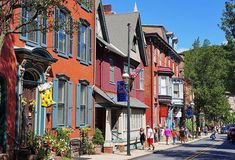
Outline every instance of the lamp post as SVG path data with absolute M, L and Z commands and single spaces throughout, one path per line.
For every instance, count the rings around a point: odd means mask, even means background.
M 132 155 L 130 153 L 130 82 L 131 84 L 130 79 L 130 30 L 131 26 L 130 23 L 127 24 L 128 28 L 128 56 L 127 54 L 128 58 L 128 70 L 126 74 L 125 72 L 122 76 L 124 83 L 125 81 L 126 86 L 127 96 L 128 96 L 127 103 L 127 154 L 128 156 Z

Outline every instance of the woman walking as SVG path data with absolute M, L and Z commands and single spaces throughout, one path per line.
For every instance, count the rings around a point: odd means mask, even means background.
M 146 138 L 144 131 L 144 129 L 142 128 L 140 128 L 140 137 L 141 149 L 144 149 L 144 145 Z
M 170 143 L 168 143 L 170 135 L 171 135 L 171 132 L 169 128 L 168 127 L 167 125 L 166 128 L 164 132 L 166 139 L 166 144 L 168 145 Z
M 154 137 L 154 134 L 152 128 L 151 129 L 149 125 L 145 126 L 147 127 L 147 139 L 149 147 L 149 151 L 151 149 L 150 146 L 152 146 L 153 151 L 154 149 L 153 141 Z

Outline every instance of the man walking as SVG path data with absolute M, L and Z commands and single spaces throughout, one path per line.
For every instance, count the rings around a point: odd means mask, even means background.
M 147 127 L 147 140 L 149 147 L 149 151 L 151 149 L 151 145 L 153 150 L 155 149 L 153 148 L 155 148 L 153 144 L 154 134 L 152 129 L 149 125 L 145 126 Z

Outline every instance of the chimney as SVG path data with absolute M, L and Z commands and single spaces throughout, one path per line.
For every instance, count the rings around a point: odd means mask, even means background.
M 103 5 L 104 13 L 107 14 L 113 14 L 112 9 L 112 5 L 110 4 L 106 5 Z

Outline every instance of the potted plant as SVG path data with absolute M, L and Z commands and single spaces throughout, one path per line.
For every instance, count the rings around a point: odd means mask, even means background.
M 99 130 L 101 129 L 96 128 L 93 136 L 92 141 L 95 146 L 95 149 L 96 153 L 101 153 L 102 148 L 104 143 L 104 138 L 101 131 Z

